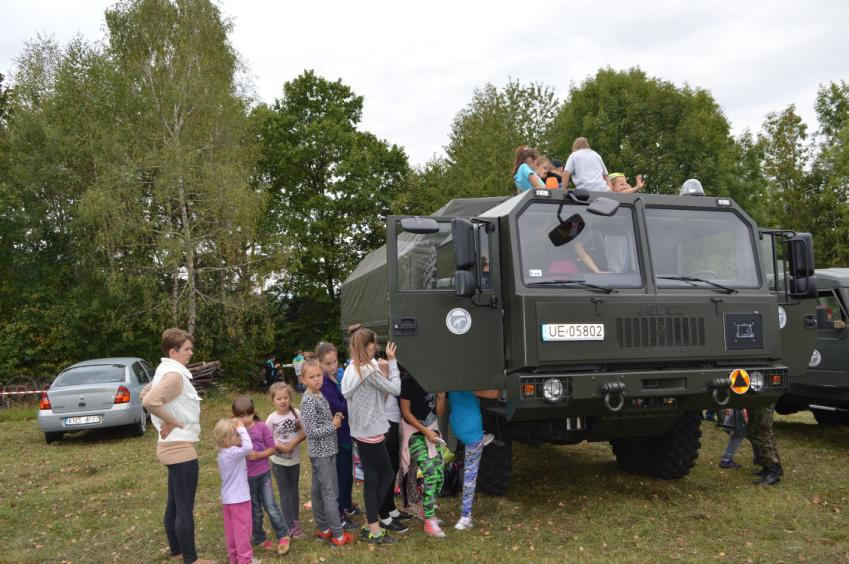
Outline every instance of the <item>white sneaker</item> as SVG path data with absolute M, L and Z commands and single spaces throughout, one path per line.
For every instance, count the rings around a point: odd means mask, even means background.
M 485 447 L 491 443 L 492 443 L 495 438 L 494 434 L 486 434 L 483 436 L 482 443 L 482 448 Z
M 454 526 L 455 529 L 460 530 L 467 530 L 473 527 L 472 517 L 461 517 L 458 521 Z

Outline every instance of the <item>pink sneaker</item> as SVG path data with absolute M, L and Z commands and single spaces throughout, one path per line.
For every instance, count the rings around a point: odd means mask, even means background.
M 265 550 L 275 550 L 276 547 L 275 547 L 274 543 L 270 540 L 266 539 L 266 540 L 262 542 L 259 546 L 261 548 Z
M 444 531 L 440 527 L 436 518 L 432 518 L 430 519 L 426 519 L 424 523 L 424 531 L 427 535 L 440 538 L 446 536 Z

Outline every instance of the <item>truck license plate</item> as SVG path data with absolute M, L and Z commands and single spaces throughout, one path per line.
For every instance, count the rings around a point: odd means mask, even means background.
M 81 425 L 86 424 L 101 423 L 101 415 L 96 416 L 69 417 L 65 419 L 66 425 Z
M 604 340 L 604 324 L 580 323 L 575 324 L 542 324 L 542 341 L 599 341 Z

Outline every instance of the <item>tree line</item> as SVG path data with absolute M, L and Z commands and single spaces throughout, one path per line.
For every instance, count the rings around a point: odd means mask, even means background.
M 513 194 L 512 163 L 514 148 L 524 143 L 565 161 L 575 136 L 587 136 L 611 170 L 646 174 L 649 192 L 673 194 L 686 178 L 697 177 L 710 195 L 731 196 L 762 224 L 814 232 L 818 266 L 849 265 L 849 243 L 844 226 L 849 207 L 849 85 L 842 80 L 821 86 L 816 100 L 817 130 L 810 131 L 792 105 L 768 114 L 760 131 L 733 136 L 724 112 L 708 91 L 651 77 L 639 69 L 600 69 L 559 99 L 550 86 L 511 79 L 502 87 L 489 84 L 477 89 L 452 122 L 444 156 L 412 168 L 403 149 L 362 129 L 363 98 L 340 80 L 329 80 L 308 70 L 283 85 L 281 96 L 269 105 L 253 99 L 242 78 L 242 64 L 229 39 L 232 25 L 209 0 L 123 0 L 106 11 L 106 38 L 97 44 L 80 37 L 63 46 L 39 37 L 24 47 L 12 76 L 0 82 L 0 382 L 50 374 L 80 359 L 117 355 L 157 356 L 158 333 L 175 324 L 195 333 L 201 358 L 223 360 L 226 372 L 236 380 L 252 379 L 261 356 L 310 348 L 320 339 L 339 341 L 339 287 L 361 258 L 384 242 L 384 217 L 391 213 L 429 214 L 452 198 Z

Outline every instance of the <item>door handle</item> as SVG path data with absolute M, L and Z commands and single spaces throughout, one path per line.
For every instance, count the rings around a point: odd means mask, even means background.
M 804 317 L 804 321 L 806 329 L 817 329 L 817 320 L 815 315 L 811 314 L 806 314 Z
M 415 318 L 401 318 L 393 321 L 393 334 L 396 336 L 415 336 L 417 333 L 417 322 Z

